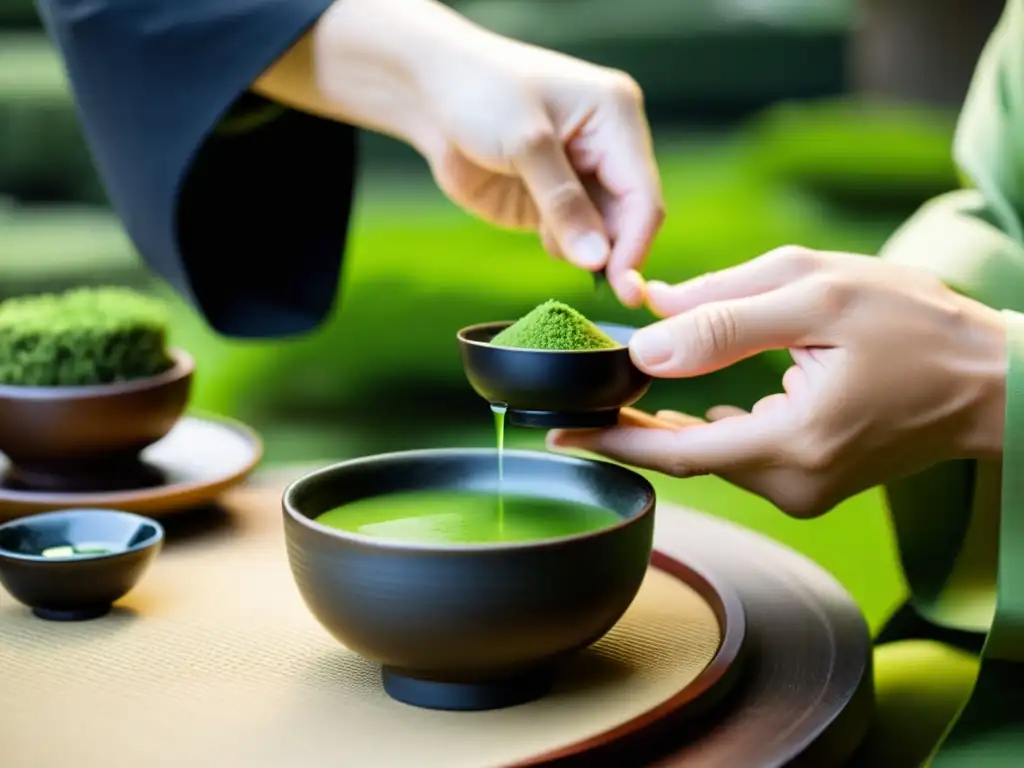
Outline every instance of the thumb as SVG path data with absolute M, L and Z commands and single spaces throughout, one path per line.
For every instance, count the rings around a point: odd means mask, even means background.
M 809 310 L 807 299 L 797 286 L 787 286 L 779 290 L 750 297 L 705 304 L 638 330 L 629 341 L 631 356 L 638 367 L 651 375 L 664 378 L 692 377 L 713 372 L 768 350 L 819 345 L 823 339 L 820 324 L 814 320 L 818 314 Z
M 579 267 L 592 271 L 606 267 L 610 252 L 610 242 L 604 227 L 602 218 L 569 160 L 562 141 L 549 123 L 545 128 L 532 134 L 511 153 L 511 163 L 521 178 L 536 206 L 544 229 L 550 234 L 567 260 Z

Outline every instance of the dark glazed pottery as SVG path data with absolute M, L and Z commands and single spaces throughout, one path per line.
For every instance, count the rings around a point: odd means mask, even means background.
M 651 557 L 655 499 L 653 487 L 640 475 L 613 464 L 530 451 L 505 451 L 503 488 L 510 494 L 526 494 L 599 505 L 620 513 L 622 521 L 602 530 L 564 538 L 526 542 L 442 546 L 375 539 L 326 527 L 313 521 L 319 514 L 357 499 L 395 492 L 429 489 L 497 491 L 497 452 L 492 450 L 442 449 L 388 454 L 343 462 L 308 475 L 287 488 L 283 502 L 288 555 L 294 578 L 309 609 L 325 628 L 349 649 L 383 666 L 384 689 L 396 700 L 430 709 L 483 710 L 519 704 L 545 694 L 559 661 L 597 641 L 619 620 L 639 590 Z
M 188 402 L 194 365 L 192 358 L 182 350 L 171 350 L 174 366 L 155 377 L 103 385 L 72 387 L 42 387 L 0 386 L 0 450 L 11 461 L 5 477 L 13 486 L 42 491 L 107 491 L 147 485 L 145 471 L 138 459 L 140 452 L 166 435 L 180 418 Z
M 161 549 L 164 536 L 163 528 L 153 520 L 127 512 L 97 509 L 76 509 L 45 513 L 22 518 L 0 526 L 0 582 L 15 599 L 31 608 L 36 617 L 56 621 L 77 621 L 98 618 L 108 613 L 112 605 L 133 588 Z M 41 554 L 44 550 L 54 547 L 97 542 L 110 545 L 111 553 L 61 558 L 49 558 Z
M 617 423 L 619 410 L 638 401 L 650 386 L 651 378 L 632 363 L 627 345 L 634 329 L 621 325 L 598 324 L 599 328 L 623 346 L 607 350 L 563 351 L 516 349 L 491 345 L 490 340 L 512 322 L 494 322 L 464 328 L 457 333 L 464 370 L 473 389 L 490 403 L 508 406 L 506 417 L 513 425 L 536 428 L 579 428 L 612 426 Z

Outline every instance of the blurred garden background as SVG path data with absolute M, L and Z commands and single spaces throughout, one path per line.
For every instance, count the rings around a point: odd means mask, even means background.
M 32 0 L 0 0 L 0 295 L 7 296 L 84 284 L 127 284 L 164 294 L 173 308 L 173 342 L 192 351 L 198 362 L 194 407 L 243 419 L 261 432 L 266 442 L 266 462 L 324 462 L 368 453 L 428 446 L 490 446 L 495 443 L 491 413 L 465 383 L 453 334 L 474 322 L 515 318 L 549 297 L 566 301 L 595 319 L 643 324 L 651 318 L 596 296 L 589 276 L 545 257 L 535 237 L 495 231 L 457 210 L 434 188 L 423 162 L 408 150 L 380 137 L 365 137 L 357 208 L 336 316 L 315 335 L 272 343 L 231 342 L 214 336 L 198 317 L 144 270 L 105 200 L 79 132 L 59 61 L 40 29 Z M 668 219 L 647 268 L 648 276 L 672 282 L 740 262 L 784 243 L 874 253 L 893 229 L 923 201 L 957 185 L 949 151 L 955 118 L 978 53 L 1002 6 L 1001 0 L 570 0 L 451 0 L 460 11 L 496 30 L 629 71 L 645 88 L 664 180 Z M 880 493 L 866 493 L 817 521 L 792 522 L 766 503 L 711 477 L 682 481 L 653 477 L 662 498 L 708 511 L 769 534 L 823 563 L 853 592 L 876 627 L 902 590 Z M 789 357 L 773 353 L 700 380 L 657 383 L 641 405 L 701 413 L 714 403 L 748 405 L 776 389 Z M 288 253 L 223 253 L 226 268 L 242 268 L 249 259 L 276 260 L 288 270 Z M 512 429 L 511 446 L 542 447 L 542 433 Z

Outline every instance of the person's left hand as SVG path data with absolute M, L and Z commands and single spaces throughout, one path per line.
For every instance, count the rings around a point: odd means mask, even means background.
M 953 292 L 929 274 L 862 256 L 783 248 L 742 265 L 679 285 L 648 283 L 648 299 L 654 312 L 669 318 L 637 331 L 629 347 L 635 364 L 656 377 L 698 377 L 768 349 L 789 349 L 794 362 L 781 379 L 784 392 L 761 399 L 749 412 L 725 405 L 710 410 L 707 423 L 672 411 L 657 414 L 665 428 L 625 425 L 605 430 L 555 431 L 549 435 L 549 447 L 581 449 L 678 477 L 713 473 L 771 500 L 784 511 L 798 517 L 818 516 L 853 494 L 954 458 L 989 459 L 1001 457 L 1007 367 L 1004 324 L 999 312 Z

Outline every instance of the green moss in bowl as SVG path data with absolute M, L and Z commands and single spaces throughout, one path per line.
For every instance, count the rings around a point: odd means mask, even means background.
M 173 361 L 166 344 L 168 316 L 161 300 L 119 286 L 74 289 L 60 294 L 44 294 L 13 298 L 0 302 L 0 385 L 69 387 L 108 384 L 152 377 L 171 369 Z

